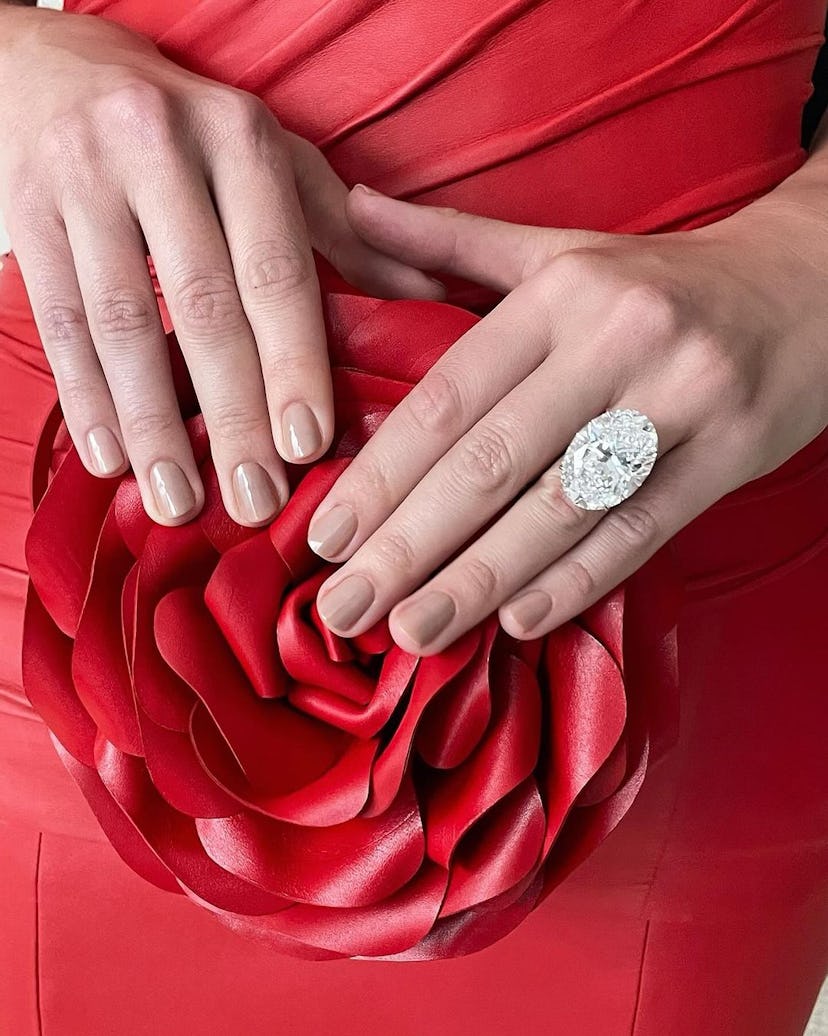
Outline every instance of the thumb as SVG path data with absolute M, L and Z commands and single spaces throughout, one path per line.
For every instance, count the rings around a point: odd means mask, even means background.
M 595 244 L 606 239 L 607 235 L 593 231 L 538 227 L 489 218 L 447 207 L 433 206 L 405 201 L 382 194 L 358 183 L 349 192 L 346 203 L 347 216 L 356 233 L 370 245 L 413 267 L 455 274 L 505 294 L 529 277 L 554 256 L 569 249 Z

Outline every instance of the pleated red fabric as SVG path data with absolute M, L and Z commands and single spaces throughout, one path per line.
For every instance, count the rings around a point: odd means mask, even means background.
M 131 871 L 111 847 L 21 689 L 21 636 L 35 443 L 56 396 L 16 263 L 10 256 L 0 272 L 0 629 L 0 1031 L 17 1034 L 272 1033 L 352 1036 L 385 1031 L 403 1036 L 530 1033 L 654 1036 L 791 1036 L 802 1032 L 828 962 L 828 811 L 824 756 L 828 654 L 824 620 L 828 565 L 828 432 L 774 471 L 723 498 L 674 537 L 687 589 L 679 624 L 680 695 L 676 740 L 651 769 L 622 823 L 510 935 L 470 957 L 423 963 L 294 960 L 223 926 L 198 906 L 155 887 Z M 66 7 L 116 20 L 146 33 L 183 66 L 260 94 L 284 125 L 319 145 L 347 184 L 362 181 L 394 195 L 522 222 L 642 233 L 689 228 L 722 218 L 771 188 L 805 161 L 798 130 L 825 15 L 825 0 L 713 0 L 575 3 L 570 0 L 450 0 L 434 5 L 405 0 L 285 0 L 281 3 L 100 1 Z M 499 297 L 454 277 L 448 299 L 482 315 Z

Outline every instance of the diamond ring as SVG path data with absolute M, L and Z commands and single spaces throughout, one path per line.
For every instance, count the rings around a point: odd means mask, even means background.
M 563 491 L 574 504 L 588 510 L 599 510 L 613 507 L 633 494 L 650 474 L 656 459 L 658 450 L 658 436 L 652 421 L 644 414 L 632 408 L 608 410 L 592 419 L 576 433 L 562 457 L 560 469 L 560 477 Z

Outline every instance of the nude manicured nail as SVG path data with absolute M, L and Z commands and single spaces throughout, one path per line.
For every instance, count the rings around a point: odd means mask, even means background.
M 166 517 L 174 519 L 180 517 L 193 509 L 196 503 L 195 492 L 181 468 L 171 461 L 158 461 L 150 469 L 150 481 L 157 507 Z
M 539 590 L 532 590 L 515 599 L 508 607 L 508 611 L 518 626 L 525 631 L 529 631 L 543 619 L 551 611 L 552 601 L 548 594 Z
M 311 523 L 308 534 L 308 544 L 314 552 L 325 558 L 334 556 L 346 547 L 353 537 L 357 527 L 357 519 L 351 508 L 343 504 L 338 504 L 333 507 L 321 517 Z
M 306 404 L 299 402 L 291 403 L 285 410 L 282 419 L 283 436 L 293 457 L 299 459 L 309 456 L 317 451 L 322 443 L 322 436 L 320 428 L 314 414 Z
M 87 434 L 87 445 L 92 463 L 96 471 L 102 475 L 110 475 L 121 468 L 124 462 L 124 456 L 118 440 L 110 430 L 103 425 L 90 430 Z
M 364 576 L 347 576 L 342 582 L 320 596 L 317 602 L 317 608 L 324 623 L 346 631 L 357 622 L 372 604 L 375 596 L 374 586 Z
M 267 521 L 279 510 L 279 498 L 271 478 L 262 466 L 254 462 L 246 462 L 237 466 L 233 473 L 233 488 L 237 506 L 242 517 L 247 521 L 255 523 Z
M 396 623 L 421 647 L 425 646 L 447 627 L 456 614 L 456 605 L 453 599 L 441 591 L 430 591 L 422 597 L 401 609 L 395 617 Z

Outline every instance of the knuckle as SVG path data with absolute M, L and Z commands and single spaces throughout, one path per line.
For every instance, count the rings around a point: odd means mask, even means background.
M 546 266 L 548 274 L 565 283 L 572 289 L 580 288 L 585 282 L 593 279 L 604 272 L 605 265 L 608 258 L 599 250 L 590 246 L 582 246 L 568 249 L 553 257 Z
M 619 291 L 615 305 L 615 316 L 622 325 L 636 329 L 658 339 L 676 337 L 681 329 L 681 311 L 679 300 L 666 286 L 650 281 L 637 280 L 626 285 Z
M 686 364 L 689 383 L 692 388 L 691 398 L 699 399 L 703 404 L 721 410 L 723 404 L 731 416 L 734 412 L 738 414 L 750 412 L 758 390 L 758 381 L 750 378 L 743 364 L 739 360 L 739 351 L 729 347 L 727 342 L 719 335 L 705 330 L 699 330 L 690 336 L 685 348 L 684 360 Z
M 627 501 L 622 506 L 611 509 L 601 520 L 607 524 L 612 535 L 620 541 L 623 547 L 636 549 L 653 546 L 659 541 L 661 531 L 658 521 L 649 509 L 635 502 Z
M 287 241 L 263 241 L 250 248 L 242 264 L 241 284 L 253 301 L 266 300 L 276 300 L 289 296 L 311 284 L 315 275 L 315 267 L 309 250 L 305 250 Z
M 176 427 L 177 419 L 173 413 L 161 410 L 143 409 L 137 409 L 132 412 L 127 412 L 122 422 L 122 426 L 125 437 L 130 441 L 143 447 L 152 446 L 161 442 L 168 443 Z
M 535 490 L 536 501 L 545 526 L 551 524 L 557 529 L 579 531 L 586 521 L 586 512 L 573 503 L 563 491 L 559 473 L 554 469 L 549 469 L 539 478 Z
M 262 409 L 245 404 L 243 400 L 222 401 L 211 408 L 210 423 L 214 432 L 223 439 L 246 440 L 252 437 L 270 437 L 270 427 L 266 412 Z
M 226 332 L 229 328 L 238 329 L 243 325 L 243 314 L 235 283 L 229 275 L 211 273 L 196 273 L 185 277 L 176 287 L 174 297 L 184 331 L 191 335 L 213 335 L 217 332 Z
M 254 94 L 227 85 L 218 85 L 205 96 L 203 112 L 204 116 L 204 143 L 208 150 L 214 151 L 232 141 L 235 150 L 241 149 L 249 156 L 251 151 L 256 158 L 273 157 L 278 151 L 274 134 L 279 125 L 264 102 Z
M 456 431 L 461 425 L 463 413 L 462 398 L 456 379 L 452 376 L 440 370 L 431 370 L 410 393 L 408 397 L 408 408 L 412 418 L 418 428 L 434 432 L 449 433 Z
M 416 552 L 408 535 L 400 530 L 393 530 L 381 534 L 372 546 L 375 558 L 382 567 L 404 575 L 413 571 L 416 559 Z
M 486 601 L 494 595 L 501 583 L 501 576 L 491 561 L 478 557 L 469 560 L 464 564 L 461 577 L 461 582 L 470 589 L 476 598 L 482 601 Z
M 156 149 L 160 146 L 171 145 L 173 119 L 172 100 L 162 87 L 149 81 L 137 79 L 122 83 L 103 93 L 96 99 L 94 112 L 96 123 L 107 128 L 110 133 L 117 134 L 119 140 L 128 139 L 133 146 Z
M 399 502 L 393 490 L 391 477 L 382 466 L 380 461 L 368 457 L 366 450 L 359 457 L 359 470 L 357 481 L 348 481 L 349 490 L 353 490 L 353 497 L 356 504 L 361 500 L 368 500 L 376 507 L 378 512 L 389 513 L 396 507 Z M 342 478 L 347 479 L 349 473 L 347 469 Z M 356 475 L 355 469 L 352 475 Z
M 597 592 L 597 579 L 589 567 L 581 561 L 576 559 L 570 559 L 564 566 L 562 575 L 566 583 L 571 586 L 579 601 L 592 598 Z
M 88 340 L 88 328 L 85 314 L 80 307 L 62 302 L 48 302 L 39 309 L 38 317 L 41 337 L 45 346 L 61 350 L 84 343 Z
M 507 433 L 493 425 L 489 424 L 473 433 L 459 444 L 457 459 L 455 463 L 455 473 L 461 485 L 477 491 L 496 492 L 503 490 L 512 485 L 518 470 L 515 460 L 516 450 Z
M 143 336 L 153 327 L 153 312 L 147 299 L 141 294 L 125 288 L 116 288 L 101 293 L 93 308 L 96 337 L 105 345 L 117 345 L 123 343 L 130 343 L 135 339 Z

